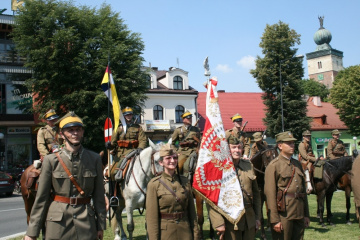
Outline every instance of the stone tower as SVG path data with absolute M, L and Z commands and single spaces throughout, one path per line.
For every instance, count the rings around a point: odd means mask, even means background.
M 319 17 L 320 26 L 319 30 L 314 34 L 314 40 L 317 45 L 316 50 L 313 52 L 307 53 L 306 55 L 308 66 L 308 72 L 309 78 L 318 81 L 323 84 L 328 88 L 331 89 L 336 76 L 339 71 L 344 69 L 343 64 L 343 52 L 332 48 L 330 44 L 332 37 L 331 32 L 323 27 L 323 23 L 324 17 Z

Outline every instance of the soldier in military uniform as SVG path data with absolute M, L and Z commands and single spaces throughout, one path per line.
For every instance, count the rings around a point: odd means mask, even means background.
M 46 121 L 47 125 L 46 125 L 38 130 L 37 137 L 37 148 L 39 152 L 40 156 L 41 160 L 42 159 L 47 155 L 53 152 L 53 151 L 57 151 L 62 143 L 62 139 L 58 139 L 55 124 L 59 117 L 53 109 L 50 109 L 45 115 L 44 117 Z
M 150 180 L 147 187 L 146 206 L 146 221 L 149 240 L 180 240 L 187 239 L 185 240 L 199 239 L 199 234 L 197 220 L 191 186 L 187 178 L 176 174 L 176 170 L 178 161 L 178 157 L 173 148 L 172 148 L 167 144 L 160 149 L 160 158 L 159 162 L 164 170 L 161 175 Z
M 124 170 L 127 161 L 122 161 L 127 155 L 135 150 L 139 153 L 146 147 L 146 136 L 141 126 L 138 124 L 132 122 L 133 116 L 133 111 L 131 107 L 127 107 L 122 110 L 122 115 L 123 113 L 127 125 L 126 132 L 124 132 L 124 129 L 121 123 L 119 125 L 117 129 L 113 134 L 111 139 L 111 143 L 110 143 L 105 146 L 109 149 L 115 149 L 111 152 L 114 154 L 117 153 L 117 157 L 116 161 L 119 163 L 114 164 L 111 170 L 111 175 L 113 180 L 118 168 L 120 168 L 120 170 Z
M 342 140 L 340 140 L 340 131 L 336 129 L 331 132 L 332 134 L 333 139 L 330 140 L 328 144 L 327 151 L 327 157 L 331 160 L 342 157 L 343 156 L 348 156 L 348 154 L 346 151 L 344 144 Z
M 260 228 L 261 224 L 260 220 L 261 214 L 261 206 L 260 195 L 253 166 L 250 161 L 241 158 L 241 144 L 238 138 L 234 136 L 230 136 L 228 140 L 231 154 L 241 187 L 243 194 L 243 198 L 245 210 L 245 214 L 241 218 L 237 225 L 235 230 L 234 224 L 230 222 L 214 209 L 210 207 L 209 210 L 209 215 L 213 228 L 217 230 L 222 239 L 229 240 L 248 240 L 255 239 L 256 230 Z
M 272 238 L 275 239 L 279 239 L 292 240 L 303 239 L 304 229 L 309 226 L 310 220 L 308 203 L 305 184 L 305 176 L 300 162 L 291 157 L 294 153 L 296 140 L 293 136 L 291 132 L 283 132 L 276 135 L 276 142 L 280 152 L 279 156 L 270 162 L 265 171 L 265 186 L 264 191 L 266 196 L 269 213 L 269 219 L 271 224 Z
M 65 147 L 57 153 L 50 154 L 45 156 L 39 181 L 39 185 L 34 205 L 32 209 L 28 228 L 26 233 L 25 240 L 36 239 L 45 221 L 46 221 L 46 239 L 103 239 L 103 232 L 106 227 L 106 216 L 102 168 L 100 155 L 84 148 L 81 143 L 84 132 L 84 126 L 82 120 L 71 111 L 63 117 L 59 122 L 60 133 L 65 142 Z M 92 199 L 93 206 L 89 205 Z
M 308 170 L 310 171 L 314 162 L 317 160 L 313 152 L 313 150 L 311 144 L 311 132 L 308 130 L 307 130 L 302 133 L 303 139 L 303 140 L 299 145 L 298 149 L 299 153 L 299 162 L 300 160 L 303 164 L 304 163 L 308 162 L 307 167 Z M 320 159 L 323 159 L 323 157 L 320 157 Z
M 359 228 L 360 226 L 360 174 L 351 174 L 351 185 L 354 195 L 354 200 L 356 212 L 356 216 L 358 221 L 359 221 Z M 352 172 L 357 173 L 359 173 L 360 171 L 360 154 L 354 161 L 352 167 Z
M 243 144 L 244 146 L 244 150 L 242 158 L 247 159 L 249 159 L 250 147 L 250 139 L 246 134 L 243 130 L 242 122 L 243 120 L 242 116 L 237 113 L 235 115 L 231 117 L 232 122 L 234 123 L 234 127 L 233 128 L 226 131 L 225 135 L 226 139 L 228 139 L 230 135 L 237 137 Z
M 192 114 L 188 111 L 187 111 L 181 115 L 184 125 L 175 129 L 174 133 L 172 135 L 172 146 L 175 150 L 176 148 L 175 144 L 178 142 L 179 143 L 179 147 L 177 151 L 179 159 L 179 167 L 181 175 L 188 176 L 190 170 L 189 165 L 190 155 L 194 161 L 197 157 L 197 151 L 200 144 L 200 130 L 197 126 L 192 126 Z
M 257 132 L 252 135 L 254 139 L 255 143 L 253 144 L 251 148 L 251 152 L 250 159 L 257 154 L 260 150 L 267 149 L 268 145 L 266 141 L 264 141 L 263 136 L 261 132 Z

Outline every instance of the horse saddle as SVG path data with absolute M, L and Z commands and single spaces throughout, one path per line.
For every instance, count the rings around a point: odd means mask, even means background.
M 323 171 L 324 165 L 326 162 L 326 160 L 320 160 L 316 161 L 313 165 L 314 171 L 314 178 L 318 179 L 322 179 L 323 177 Z
M 37 190 L 37 185 L 38 187 L 37 181 L 42 170 L 34 168 L 30 170 L 27 176 L 26 183 L 25 181 L 25 186 L 29 189 L 33 189 Z

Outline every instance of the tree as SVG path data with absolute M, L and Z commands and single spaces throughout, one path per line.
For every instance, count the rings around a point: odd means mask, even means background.
M 313 79 L 303 79 L 302 82 L 302 86 L 304 90 L 305 95 L 312 96 L 319 96 L 325 103 L 327 100 L 328 96 L 330 93 L 329 89 L 327 89 L 325 85 L 318 82 Z
M 360 136 L 360 64 L 355 66 L 351 66 L 339 72 L 335 79 L 332 89 L 330 91 L 330 102 L 339 110 L 337 113 L 342 121 L 349 127 L 351 133 L 355 136 Z
M 123 22 L 118 13 L 113 13 L 109 5 L 102 5 L 98 10 L 89 8 L 85 6 L 76 7 L 72 3 L 54 0 L 34 0 L 25 2 L 25 7 L 20 9 L 13 32 L 13 39 L 17 49 L 21 55 L 26 56 L 25 66 L 33 70 L 32 78 L 26 80 L 26 84 L 34 94 L 34 112 L 41 114 L 45 113 L 48 109 L 53 108 L 61 115 L 68 111 L 73 111 L 83 118 L 86 128 L 84 144 L 91 149 L 100 150 L 104 146 L 103 131 L 104 122 L 107 115 L 108 101 L 100 85 L 109 60 L 121 105 L 134 107 L 143 105 L 146 98 L 147 83 L 144 73 L 140 70 L 143 60 L 141 55 L 144 48 L 144 45 L 138 33 L 132 33 Z
M 301 86 L 301 79 L 304 73 L 301 59 L 296 58 L 297 48 L 294 48 L 295 44 L 300 44 L 300 35 L 296 31 L 289 28 L 288 24 L 279 21 L 279 23 L 272 25 L 267 25 L 263 34 L 259 45 L 262 49 L 263 57 L 257 56 L 256 63 L 256 69 L 249 71 L 257 81 L 258 85 L 264 92 L 262 99 L 266 107 L 266 114 L 263 120 L 267 128 L 267 132 L 272 136 L 282 131 L 281 96 L 281 85 L 282 83 L 283 101 L 284 125 L 284 131 L 292 131 L 297 139 L 301 139 L 301 135 L 304 130 L 309 128 L 310 118 L 306 117 L 307 108 L 307 104 L 302 98 L 304 92 Z M 280 82 L 280 66 L 281 67 L 281 84 Z

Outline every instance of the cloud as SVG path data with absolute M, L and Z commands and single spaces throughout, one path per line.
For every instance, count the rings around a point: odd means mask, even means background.
M 243 57 L 235 63 L 238 63 L 236 64 L 244 68 L 249 69 L 255 69 L 256 65 L 255 67 L 255 57 L 254 57 L 250 55 Z
M 233 70 L 226 64 L 218 64 L 215 69 L 218 71 L 222 72 L 227 73 L 231 72 Z

